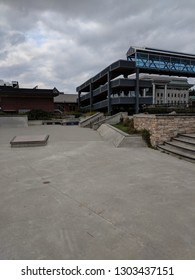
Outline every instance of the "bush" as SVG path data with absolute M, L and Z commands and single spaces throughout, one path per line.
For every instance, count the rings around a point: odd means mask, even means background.
M 46 112 L 40 109 L 38 110 L 31 110 L 28 114 L 28 120 L 44 120 L 51 119 L 53 115 L 51 112 Z
M 144 129 L 141 131 L 142 137 L 142 139 L 146 142 L 147 146 L 151 148 L 152 147 L 150 139 L 150 132 L 148 130 Z
M 96 111 L 91 111 L 93 112 L 85 112 L 84 115 L 85 117 L 89 117 L 97 113 Z
M 194 114 L 195 112 L 195 108 L 178 107 L 165 107 L 161 106 L 163 107 L 148 107 L 143 110 L 144 113 L 155 114 L 168 114 L 172 112 L 173 111 L 174 111 L 178 114 Z
M 127 117 L 123 119 L 123 125 L 127 127 L 131 126 L 129 125 L 131 124 L 132 126 L 131 121 L 128 117 Z

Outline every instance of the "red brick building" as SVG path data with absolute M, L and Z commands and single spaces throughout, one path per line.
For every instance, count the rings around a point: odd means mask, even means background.
M 28 111 L 36 109 L 40 109 L 45 111 L 50 112 L 54 111 L 54 97 L 58 95 L 59 93 L 57 89 L 56 88 L 52 89 L 39 89 L 35 88 L 31 89 L 27 88 L 17 88 L 10 86 L 0 86 L 0 106 L 2 111 L 7 112 L 16 112 L 14 113 Z

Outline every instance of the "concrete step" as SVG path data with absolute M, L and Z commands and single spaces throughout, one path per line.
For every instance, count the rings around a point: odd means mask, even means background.
M 192 143 L 195 143 L 195 134 L 179 134 L 177 138 L 178 138 L 185 141 Z
M 179 137 L 172 138 L 174 139 L 172 140 L 179 142 L 177 143 L 182 143 L 190 145 L 195 148 L 195 140 L 191 138 L 183 137 L 183 138 L 179 136 Z
M 179 158 L 182 158 L 191 162 L 195 163 L 195 134 L 179 134 L 178 136 L 174 138 L 170 141 L 165 141 L 163 145 L 158 145 L 157 148 L 163 152 L 176 156 Z
M 163 143 L 167 146 L 170 146 L 182 151 L 186 153 L 193 154 L 195 154 L 195 145 L 192 144 L 187 142 L 183 143 L 185 142 L 180 142 L 176 140 L 173 139 L 172 141 L 166 141 Z
M 159 150 L 168 154 L 170 154 L 179 158 L 182 159 L 195 163 L 195 154 L 192 154 L 188 153 L 185 151 L 177 147 L 165 144 L 163 145 L 158 145 L 157 147 Z

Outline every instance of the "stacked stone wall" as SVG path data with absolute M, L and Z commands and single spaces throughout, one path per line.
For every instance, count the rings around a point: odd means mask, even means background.
M 151 135 L 150 139 L 153 146 L 155 146 L 159 144 L 161 144 L 165 141 L 167 141 L 176 136 L 180 133 L 195 133 L 195 116 L 179 115 L 155 115 L 137 114 L 139 115 L 134 115 L 133 120 L 134 118 L 134 126 L 137 130 L 141 130 L 145 129 L 149 131 Z

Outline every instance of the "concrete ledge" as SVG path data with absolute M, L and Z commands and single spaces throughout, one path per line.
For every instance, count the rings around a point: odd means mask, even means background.
M 49 137 L 49 135 L 26 135 L 24 136 L 16 136 L 10 141 L 11 147 L 27 147 L 42 146 L 46 145 Z
M 0 119 L 0 127 L 28 127 L 28 119 L 26 115 L 24 116 L 1 116 Z
M 102 124 L 97 130 L 102 137 L 104 139 L 111 142 L 115 147 L 128 147 L 132 148 L 137 147 L 144 147 L 148 146 L 146 144 L 140 135 L 134 134 L 136 135 L 130 135 L 108 124 Z

